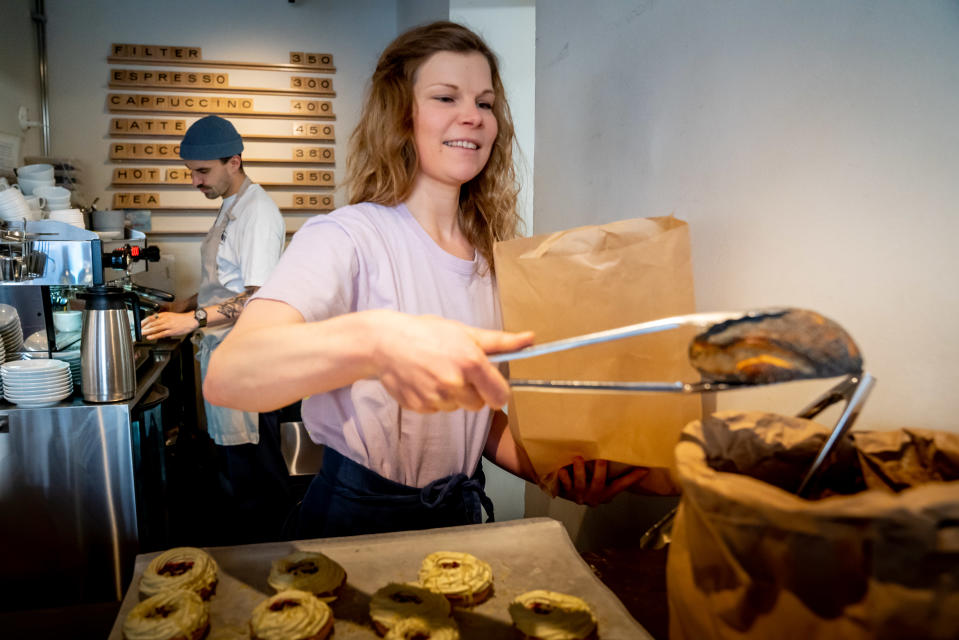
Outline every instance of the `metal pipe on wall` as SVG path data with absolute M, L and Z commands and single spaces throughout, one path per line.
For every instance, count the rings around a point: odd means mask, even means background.
M 44 4 L 44 0 L 34 0 L 34 9 L 31 15 L 35 25 L 38 51 L 40 89 L 41 117 L 41 129 L 42 151 L 44 156 L 50 156 L 50 129 L 47 60 L 47 53 L 45 31 L 46 20 Z

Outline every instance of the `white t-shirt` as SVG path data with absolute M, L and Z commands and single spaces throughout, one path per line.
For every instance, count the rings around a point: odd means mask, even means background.
M 472 261 L 457 258 L 438 246 L 404 206 L 387 207 L 364 202 L 312 218 L 295 235 L 273 274 L 254 297 L 283 301 L 297 309 L 307 321 L 318 321 L 349 312 L 373 309 L 390 309 L 412 314 L 433 314 L 485 329 L 500 329 L 501 317 L 494 282 L 480 254 Z M 378 380 L 361 380 L 348 387 L 304 399 L 302 416 L 313 440 L 328 446 L 386 478 L 409 486 L 422 487 L 432 481 L 456 473 L 472 474 L 482 454 L 490 426 L 491 409 L 429 414 L 402 411 Z
M 217 249 L 217 276 L 222 286 L 235 293 L 242 293 L 247 286 L 261 286 L 267 279 L 279 260 L 285 240 L 285 223 L 276 204 L 259 185 L 251 184 L 233 208 L 228 208 L 238 198 L 237 194 L 224 199 L 220 212 L 229 210 L 233 218 L 227 223 Z M 205 401 L 207 430 L 218 445 L 236 445 L 259 442 L 258 418 L 256 414 L 212 405 Z M 232 325 L 222 325 L 218 327 L 207 327 L 202 330 L 203 340 L 200 352 L 201 375 L 205 378 L 210 352 L 232 329 Z
M 227 225 L 217 251 L 218 278 L 224 287 L 236 293 L 242 293 L 246 287 L 263 286 L 281 256 L 285 239 L 285 222 L 275 202 L 259 185 L 251 184 L 231 211 L 234 218 Z M 236 198 L 236 194 L 223 199 L 221 210 L 227 210 Z

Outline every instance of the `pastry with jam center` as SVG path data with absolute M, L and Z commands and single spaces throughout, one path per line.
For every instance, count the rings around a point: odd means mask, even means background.
M 197 593 L 203 600 L 207 600 L 215 591 L 218 578 L 218 566 L 211 556 L 201 549 L 190 547 L 176 547 L 163 552 L 151 561 L 144 572 L 139 587 L 141 596 L 148 597 L 169 589 L 185 589 Z
M 273 561 L 268 581 L 271 587 L 278 591 L 293 589 L 311 592 L 318 598 L 326 602 L 331 602 L 336 599 L 338 590 L 346 583 L 346 572 L 339 564 L 322 553 L 308 552 L 297 552 Z
M 253 611 L 250 622 L 250 631 L 252 640 L 324 640 L 333 629 L 334 621 L 332 610 L 326 603 L 316 598 L 312 593 L 292 589 L 279 592 L 258 605 Z
M 460 640 L 459 629 L 451 618 L 442 619 L 415 617 L 400 619 L 386 634 L 383 640 Z
M 173 589 L 156 594 L 137 604 L 129 613 L 125 619 L 122 627 L 123 635 L 126 640 L 199 640 L 205 636 L 209 629 L 209 615 L 206 605 L 194 591 Z
M 419 617 L 434 621 L 449 620 L 451 612 L 450 602 L 443 596 L 417 585 L 394 583 L 390 583 L 375 592 L 370 600 L 370 616 L 378 634 L 384 635 L 403 619 L 414 617 Z
M 419 573 L 419 581 L 421 585 L 430 590 L 443 595 L 455 606 L 473 606 L 486 600 L 491 595 L 493 577 L 490 565 L 470 554 L 461 552 L 439 551 L 429 555 L 423 560 Z
M 545 590 L 534 590 L 520 595 L 510 604 L 508 610 L 515 626 L 527 640 L 592 640 L 597 638 L 597 622 L 594 614 L 586 602 L 574 596 Z

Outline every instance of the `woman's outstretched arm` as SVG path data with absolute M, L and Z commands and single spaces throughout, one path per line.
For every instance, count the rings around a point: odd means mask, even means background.
M 248 411 L 266 412 L 315 394 L 326 392 L 366 378 L 378 378 L 403 408 L 425 413 L 463 408 L 475 410 L 485 405 L 500 407 L 507 402 L 509 387 L 495 365 L 490 363 L 486 354 L 522 348 L 532 343 L 532 333 L 517 334 L 478 329 L 436 316 L 415 316 L 387 310 L 375 310 L 350 313 L 315 322 L 306 322 L 300 312 L 284 302 L 258 298 L 249 303 L 226 339 L 213 353 L 203 387 L 205 396 L 210 403 Z

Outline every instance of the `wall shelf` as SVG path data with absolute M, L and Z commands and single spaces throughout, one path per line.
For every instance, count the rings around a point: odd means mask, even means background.
M 333 163 L 327 161 L 300 159 L 260 159 L 242 157 L 243 164 L 301 165 L 329 165 Z M 174 163 L 182 165 L 184 162 L 180 157 L 163 157 L 146 156 L 135 158 L 128 158 L 110 157 L 110 163 L 148 162 L 155 163 Z
M 242 135 L 244 141 L 250 140 L 265 141 L 283 141 L 300 142 L 304 144 L 316 144 L 333 143 L 336 141 L 331 137 L 311 137 L 291 135 L 275 134 L 254 134 L 246 133 Z M 147 132 L 143 133 L 125 132 L 112 132 L 108 135 L 113 138 L 124 138 L 128 137 L 147 138 L 166 138 L 178 140 L 182 139 L 183 133 L 161 133 Z
M 185 213 L 193 213 L 198 215 L 215 214 L 219 211 L 219 207 L 174 206 L 151 206 L 149 211 L 165 215 L 169 214 L 173 215 Z M 284 214 L 308 214 L 325 213 L 333 210 L 333 207 L 327 208 L 299 208 L 278 206 L 280 212 Z
M 148 114 L 183 115 L 201 116 L 213 114 L 233 118 L 254 118 L 312 120 L 335 121 L 336 115 L 318 115 L 299 112 L 268 112 L 264 111 L 234 112 L 212 108 L 204 111 L 190 111 L 171 109 L 162 109 L 156 108 L 142 109 L 111 105 L 108 112 L 126 115 L 133 114 Z
M 124 64 L 158 66 L 166 65 L 199 68 L 217 68 L 276 71 L 303 72 L 325 74 L 336 74 L 336 66 L 316 66 L 274 63 L 265 63 L 187 59 L 177 60 L 162 58 L 143 58 L 108 56 L 107 61 L 111 64 Z
M 151 91 L 188 92 L 208 92 L 259 95 L 283 95 L 332 98 L 336 97 L 336 93 L 332 91 L 294 89 L 262 88 L 247 87 L 217 86 L 208 87 L 200 86 L 165 85 L 133 84 L 110 82 L 108 88 L 121 90 L 142 89 Z
M 138 187 L 148 187 L 152 189 L 170 190 L 183 189 L 188 188 L 192 189 L 192 182 L 175 183 L 173 182 L 112 182 L 109 186 L 113 189 L 121 189 L 126 190 Z M 299 189 L 322 190 L 335 190 L 336 185 L 330 184 L 285 183 L 254 182 L 264 189 Z

